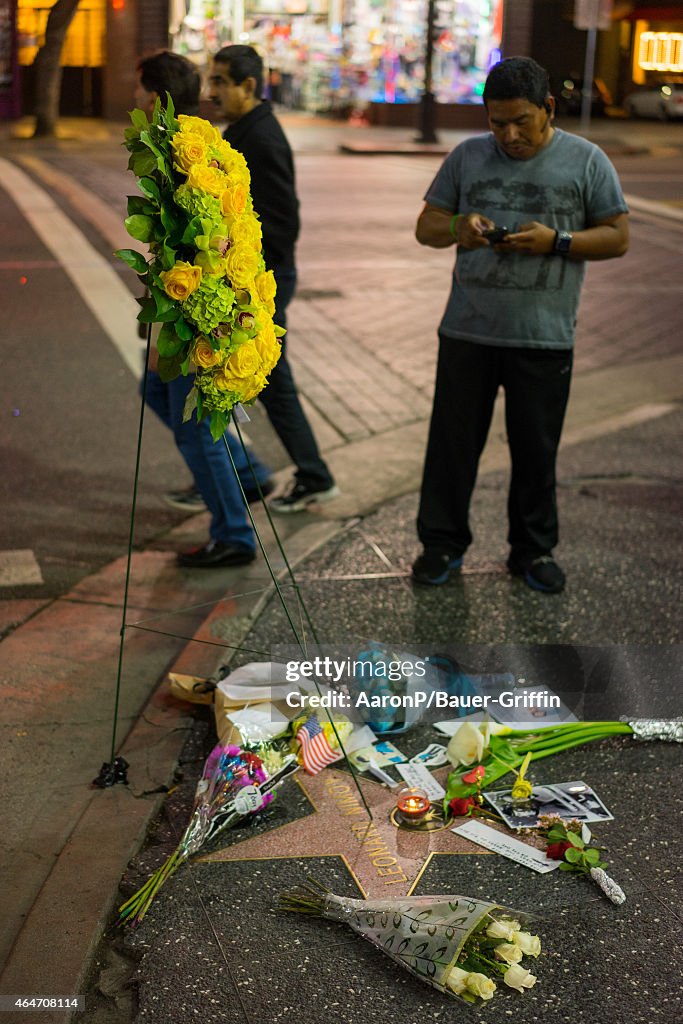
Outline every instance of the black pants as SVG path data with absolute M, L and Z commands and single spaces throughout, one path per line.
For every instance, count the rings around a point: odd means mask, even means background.
M 331 473 L 321 456 L 313 433 L 300 402 L 290 366 L 286 357 L 286 334 L 282 340 L 282 355 L 270 376 L 268 385 L 259 396 L 273 427 L 295 466 L 297 481 L 318 490 L 323 490 L 332 486 L 334 482 Z M 277 286 L 275 323 L 286 329 L 286 309 L 294 294 L 296 286 L 296 271 L 275 271 Z
M 418 534 L 422 544 L 460 556 L 470 544 L 469 509 L 480 457 L 489 431 L 498 386 L 505 389 L 506 426 L 512 466 L 508 503 L 509 537 L 512 558 L 527 559 L 550 553 L 558 541 L 555 464 L 569 391 L 572 365 L 572 350 L 495 347 L 441 336 L 433 407 L 418 517 Z

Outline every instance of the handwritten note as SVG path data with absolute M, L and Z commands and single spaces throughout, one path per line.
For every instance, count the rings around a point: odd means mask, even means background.
M 422 788 L 426 793 L 429 800 L 435 802 L 441 800 L 445 797 L 445 790 L 432 775 L 428 768 L 421 764 L 411 763 L 404 763 L 394 766 L 408 786 Z
M 453 832 L 493 852 L 501 855 L 519 863 L 539 873 L 546 873 L 559 867 L 560 862 L 547 859 L 546 853 L 508 836 L 476 820 L 471 820 L 462 825 L 454 828 Z

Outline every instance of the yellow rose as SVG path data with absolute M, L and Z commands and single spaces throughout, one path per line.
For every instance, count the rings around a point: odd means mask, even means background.
M 208 339 L 201 335 L 196 339 L 190 354 L 191 360 L 199 367 L 206 369 L 215 365 L 221 360 L 221 352 L 215 350 Z
M 271 321 L 257 334 L 254 340 L 255 346 L 263 364 L 263 371 L 269 374 L 279 359 L 281 352 L 281 347 L 277 340 Z
M 187 182 L 189 186 L 204 191 L 217 198 L 225 191 L 227 182 L 225 176 L 219 168 L 196 165 L 189 169 L 188 173 Z
M 183 261 L 179 261 L 168 271 L 163 271 L 159 275 L 167 295 L 176 301 L 183 302 L 198 288 L 201 282 L 202 272 L 201 268 Z
M 248 189 L 250 181 L 250 175 L 246 161 L 243 155 L 236 150 L 232 148 L 226 140 L 221 139 L 213 148 L 222 169 L 231 176 L 234 176 L 235 180 L 244 183 Z
M 182 173 L 187 174 L 192 167 L 197 164 L 205 165 L 207 161 L 207 149 L 204 141 L 199 135 L 188 132 L 178 132 L 172 137 L 171 144 L 174 156 L 173 164 L 175 169 Z
M 260 310 L 264 313 L 266 318 L 272 319 L 275 313 L 275 308 L 276 310 L 274 299 L 267 302 L 259 302 L 255 299 L 254 303 L 259 311 Z
M 241 401 L 248 402 L 255 398 L 263 389 L 267 383 L 266 377 L 261 373 L 257 373 L 251 378 L 243 382 L 241 390 Z
M 268 303 L 274 300 L 276 295 L 276 284 L 274 275 L 272 271 L 266 271 L 257 275 L 255 279 L 255 285 L 257 298 L 264 304 Z
M 262 235 L 261 224 L 255 216 L 247 214 L 247 215 L 236 218 L 232 223 L 229 234 L 232 242 L 236 244 L 241 243 L 248 245 L 260 252 L 262 247 Z
M 202 118 L 188 115 L 181 114 L 177 116 L 180 124 L 180 129 L 182 134 L 192 133 L 198 136 L 203 140 L 205 144 L 214 147 L 222 141 L 220 134 L 217 129 L 206 120 Z
M 225 364 L 225 374 L 238 378 L 244 378 L 251 377 L 261 369 L 261 361 L 256 347 L 252 341 L 247 341 L 241 345 L 228 359 Z
M 224 190 L 220 197 L 222 210 L 225 216 L 239 216 L 245 212 L 247 200 L 247 189 L 242 185 L 235 185 Z
M 229 279 L 233 288 L 249 288 L 258 269 L 258 254 L 251 248 L 243 244 L 232 245 L 225 257 L 226 269 L 226 275 Z

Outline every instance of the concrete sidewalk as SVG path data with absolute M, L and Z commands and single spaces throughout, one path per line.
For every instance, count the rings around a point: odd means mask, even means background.
M 15 605 L 13 627 L 1 648 L 7 681 L 0 719 L 7 757 L 2 793 L 7 825 L 1 865 L 4 931 L 2 993 L 76 993 L 82 988 L 90 959 L 115 900 L 119 879 L 173 780 L 179 752 L 193 724 L 192 711 L 154 687 L 172 663 L 181 671 L 210 675 L 229 655 L 227 644 L 240 645 L 261 614 L 270 591 L 263 564 L 216 574 L 184 573 L 175 568 L 171 552 L 181 542 L 203 539 L 206 520 L 197 516 L 133 559 L 133 587 L 128 620 L 160 632 L 129 629 L 117 747 L 131 763 L 130 788 L 99 792 L 87 787 L 103 759 L 108 761 L 124 562 L 118 560 L 53 603 Z M 432 341 L 446 294 L 451 257 L 416 249 L 410 235 L 414 213 L 438 158 L 388 157 L 384 164 L 336 155 L 342 126 L 284 120 L 296 146 L 305 220 L 300 250 L 301 288 L 291 311 L 292 360 L 311 420 L 344 493 L 337 502 L 310 514 L 279 521 L 290 561 L 311 575 L 337 559 L 335 538 L 352 535 L 357 520 L 387 508 L 380 530 L 396 535 L 388 571 L 400 581 L 407 574 L 412 553 L 412 495 L 419 484 L 436 353 Z M 681 398 L 683 356 L 680 351 L 678 269 L 683 231 L 679 222 L 657 207 L 658 232 L 635 213 L 632 252 L 626 260 L 591 266 L 581 315 L 575 378 L 563 444 L 567 456 L 595 445 L 593 461 L 605 473 L 616 464 L 622 432 L 629 431 L 631 453 L 645 436 L 653 473 L 674 501 L 677 483 L 670 458 L 674 409 Z M 77 224 L 98 228 L 103 252 L 127 244 L 120 231 L 122 196 L 133 188 L 114 132 L 99 140 L 85 159 L 82 137 L 53 146 L 13 143 L 11 156 L 68 208 Z M 528 594 L 522 619 L 511 613 L 509 638 L 546 640 L 574 610 Z M 647 505 L 640 544 L 658 545 L 671 531 L 668 500 Z M 508 464 L 500 409 L 482 463 L 482 473 L 502 471 Z M 365 599 L 380 615 L 360 617 L 353 628 L 369 631 L 394 620 L 391 601 L 371 586 Z M 484 558 L 474 575 L 485 585 L 474 605 L 481 609 L 500 599 L 502 575 Z M 344 568 L 360 574 L 388 566 L 361 545 Z M 257 409 L 250 431 L 259 444 L 275 451 L 271 430 Z M 591 588 L 591 573 L 606 571 L 596 551 L 580 587 Z M 642 478 L 644 464 L 633 456 L 619 471 Z M 424 615 L 424 603 L 409 598 L 401 615 Z M 628 609 L 636 617 L 648 603 L 645 586 Z M 267 627 L 258 649 L 266 656 L 278 630 Z M 591 537 L 593 508 L 575 526 Z M 661 643 L 675 636 L 659 616 Z M 271 539 L 267 542 L 277 572 L 283 571 Z M 327 598 L 319 597 L 319 614 L 328 616 Z M 392 175 L 392 195 L 386 196 L 386 175 Z M 317 549 L 321 561 L 305 561 Z

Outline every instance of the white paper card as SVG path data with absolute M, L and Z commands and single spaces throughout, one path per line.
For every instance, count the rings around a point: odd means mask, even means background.
M 261 742 L 276 737 L 288 727 L 289 721 L 275 706 L 269 703 L 264 703 L 231 712 L 225 716 L 236 725 L 245 740 L 251 742 Z
M 454 828 L 453 832 L 493 852 L 501 855 L 519 863 L 539 873 L 546 873 L 559 867 L 561 861 L 554 861 L 548 858 L 545 852 L 536 849 L 514 838 L 507 836 L 477 820 L 471 820 L 462 825 Z
M 402 777 L 408 786 L 422 788 L 426 793 L 430 801 L 439 801 L 445 797 L 445 790 L 432 775 L 428 768 L 421 764 L 409 763 L 402 763 L 395 766 L 397 771 Z

